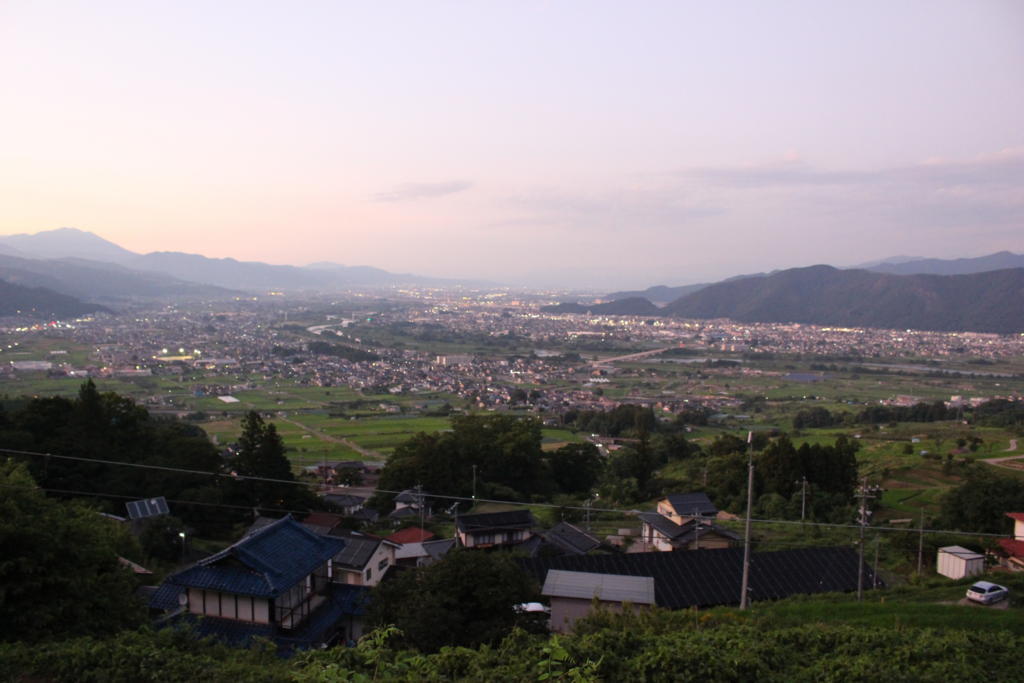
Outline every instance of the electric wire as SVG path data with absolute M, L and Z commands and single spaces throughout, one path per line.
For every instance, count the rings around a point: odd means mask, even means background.
M 2 453 L 95 463 L 224 478 L 235 481 L 261 482 L 304 486 L 308 488 L 321 489 L 322 483 L 309 482 L 196 470 L 138 463 L 133 463 L 5 448 L 0 448 Z M 462 502 L 502 504 L 597 513 L 610 513 L 627 516 L 635 515 L 641 511 L 634 509 L 610 508 L 485 498 L 428 493 L 419 494 L 425 499 L 432 499 Z M 911 527 L 872 526 L 864 525 L 865 530 L 934 534 L 948 534 L 1000 538 L 1005 538 L 1008 534 L 941 529 L 924 529 Z M 861 525 L 851 524 L 789 520 L 763 519 L 751 517 L 751 523 L 772 524 L 843 529 L 860 529 Z M 142 499 L 150 496 L 124 496 L 117 494 L 66 491 L 41 489 L 71 495 L 88 495 Z M 181 504 L 244 509 L 252 509 L 252 506 L 238 506 L 188 501 L 169 501 Z M 398 496 L 402 491 L 374 488 L 360 488 L 360 490 Z M 280 509 L 276 511 L 305 514 L 309 511 Z M 732 521 L 746 521 L 742 516 Z M 273 510 L 258 505 L 263 510 Z

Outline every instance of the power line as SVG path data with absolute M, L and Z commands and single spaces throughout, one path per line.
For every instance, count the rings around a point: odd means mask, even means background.
M 0 452 L 15 454 L 104 464 L 217 477 L 238 481 L 248 481 L 295 485 L 316 489 L 322 486 L 318 483 L 196 470 L 138 463 L 132 463 L 4 448 L 0 448 Z M 556 509 L 611 513 L 628 516 L 641 512 L 635 509 L 601 508 L 537 502 L 479 498 L 441 494 L 423 493 L 424 498 L 476 503 L 487 503 Z M 948 534 L 1000 538 L 1005 538 L 1008 534 L 941 529 L 931 529 L 873 526 L 863 526 L 864 530 L 910 532 L 933 534 Z M 761 524 L 799 525 L 841 529 L 860 529 L 862 525 L 819 522 L 802 522 L 798 520 L 761 519 L 752 517 L 750 521 Z M 402 493 L 402 491 L 374 488 L 364 488 L 365 491 L 394 495 Z M 184 504 L 201 505 L 217 505 L 188 501 L 172 501 Z M 304 514 L 309 511 L 289 510 L 280 510 Z M 90 492 L 77 492 L 82 495 L 95 495 Z M 746 517 L 738 517 L 735 521 L 746 521 Z M 137 496 L 142 499 L 148 496 Z

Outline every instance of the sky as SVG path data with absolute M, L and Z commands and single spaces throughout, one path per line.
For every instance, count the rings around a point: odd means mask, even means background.
M 484 279 L 520 285 L 608 289 L 711 281 L 734 275 L 823 263 L 846 266 L 898 255 L 951 258 L 1024 250 L 1024 3 L 1019 0 L 695 1 L 319 1 L 0 0 L 0 236 L 76 226 L 137 252 L 172 251 L 299 265 L 323 260 L 435 276 Z

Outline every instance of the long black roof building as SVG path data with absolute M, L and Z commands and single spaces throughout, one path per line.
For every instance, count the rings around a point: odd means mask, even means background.
M 739 604 L 743 562 L 743 548 L 691 551 L 635 553 L 604 555 L 571 555 L 542 558 L 523 558 L 519 560 L 521 566 L 543 584 L 549 569 L 581 572 L 653 577 L 655 581 L 655 601 L 658 606 L 671 609 Z M 749 589 L 751 601 L 775 600 L 798 594 L 856 591 L 859 556 L 850 548 L 819 547 L 801 549 L 752 553 Z M 870 566 L 864 565 L 864 588 L 872 588 L 874 579 Z

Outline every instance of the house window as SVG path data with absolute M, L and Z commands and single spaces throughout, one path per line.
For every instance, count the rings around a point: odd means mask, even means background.
M 372 569 L 368 567 L 365 571 L 365 579 L 366 581 L 370 581 L 372 576 Z
M 389 562 L 387 558 L 383 558 L 378 564 L 378 570 L 381 572 L 385 571 L 388 566 L 389 566 Z

